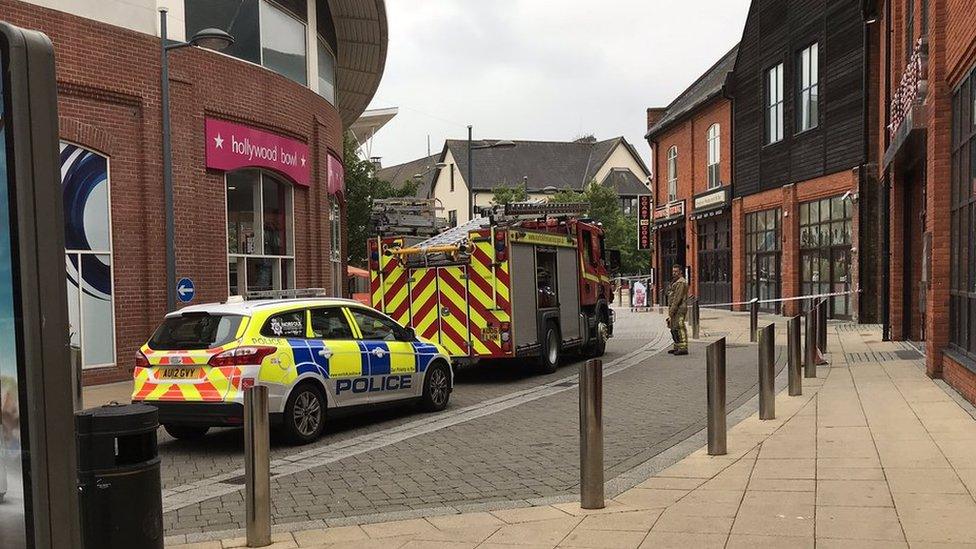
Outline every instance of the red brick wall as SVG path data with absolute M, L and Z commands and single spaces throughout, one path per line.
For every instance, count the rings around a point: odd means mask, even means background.
M 135 352 L 164 314 L 166 294 L 163 194 L 161 168 L 160 66 L 158 38 L 13 0 L 0 0 L 1 18 L 16 25 L 44 31 L 55 43 L 62 138 L 110 156 L 110 167 L 117 367 L 84 371 L 86 384 L 127 379 Z M 309 188 L 296 187 L 294 193 L 296 281 L 298 287 L 331 287 L 329 201 L 326 189 L 326 159 L 330 150 L 342 158 L 341 122 L 335 109 L 312 91 L 268 70 L 208 51 L 190 48 L 171 52 L 171 98 L 178 276 L 193 277 L 198 293 L 194 303 L 223 300 L 228 293 L 225 187 L 223 173 L 205 169 L 204 117 L 220 117 L 308 142 L 312 153 L 312 182 Z
M 723 98 L 717 98 L 697 108 L 694 113 L 659 135 L 653 136 L 654 146 L 653 152 L 654 178 L 653 189 L 656 205 L 666 204 L 668 196 L 668 171 L 667 152 L 673 145 L 678 149 L 678 200 L 685 200 L 686 218 L 692 213 L 692 197 L 707 190 L 707 131 L 714 124 L 720 124 L 720 170 L 722 183 L 728 185 L 731 181 L 731 102 Z M 693 274 L 690 291 L 694 295 L 698 294 L 697 267 L 697 223 L 688 220 L 685 224 L 686 252 L 686 261 Z M 659 272 L 657 284 L 666 283 L 671 274 Z M 655 237 L 655 255 L 660 253 L 659 239 Z M 661 266 L 659 258 L 652 259 L 654 266 Z M 647 111 L 650 118 L 652 109 Z M 654 296 L 658 295 L 655 287 Z
M 976 374 L 949 356 L 943 355 L 941 377 L 965 398 L 970 402 L 976 402 Z

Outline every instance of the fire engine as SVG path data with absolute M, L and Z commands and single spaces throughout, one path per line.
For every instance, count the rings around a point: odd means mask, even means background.
M 412 327 L 418 336 L 445 346 L 455 365 L 471 364 L 483 359 L 532 358 L 542 372 L 554 372 L 564 352 L 576 350 L 589 357 L 603 356 L 608 339 L 613 336 L 614 314 L 610 307 L 613 293 L 609 274 L 614 263 L 619 263 L 619 252 L 606 249 L 602 225 L 581 216 L 589 210 L 586 204 L 550 203 L 515 203 L 483 209 L 483 216 L 419 242 L 411 243 L 408 236 L 381 236 L 369 239 L 370 304 L 404 325 Z

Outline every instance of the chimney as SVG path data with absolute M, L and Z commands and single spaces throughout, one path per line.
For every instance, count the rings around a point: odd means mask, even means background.
M 375 170 L 379 170 L 382 169 L 382 161 L 381 163 L 382 158 L 378 156 L 374 156 L 369 158 L 370 161 L 373 165 Z
M 647 108 L 647 129 L 649 130 L 663 118 L 667 110 L 667 107 L 660 107 L 658 108 Z

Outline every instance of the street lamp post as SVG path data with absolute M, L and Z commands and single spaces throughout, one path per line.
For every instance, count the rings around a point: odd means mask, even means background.
M 169 86 L 169 72 L 168 57 L 169 51 L 186 47 L 195 46 L 218 50 L 223 49 L 234 43 L 234 37 L 219 29 L 211 28 L 204 29 L 195 34 L 188 42 L 174 42 L 168 45 L 167 20 L 167 8 L 160 8 L 161 96 L 162 140 L 162 153 L 164 196 L 166 249 L 167 311 L 176 310 L 177 303 L 176 272 L 175 229 L 171 142 L 171 132 Z
M 477 146 L 473 146 L 473 141 L 472 136 L 473 126 L 468 124 L 467 157 L 467 175 L 466 180 L 468 193 L 469 211 L 469 220 L 473 219 L 475 215 L 473 169 L 472 151 L 479 150 L 497 148 L 514 148 L 516 143 L 509 141 L 498 141 Z

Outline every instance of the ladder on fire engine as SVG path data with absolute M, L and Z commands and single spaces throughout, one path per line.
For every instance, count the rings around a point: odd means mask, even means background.
M 589 212 L 589 203 L 558 203 L 524 202 L 521 203 L 512 203 L 490 207 L 482 210 L 493 223 L 506 224 L 521 221 L 539 219 L 543 217 L 580 217 Z

